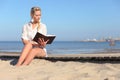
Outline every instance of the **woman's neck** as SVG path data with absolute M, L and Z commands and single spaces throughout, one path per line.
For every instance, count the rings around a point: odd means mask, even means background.
M 33 29 L 39 24 L 37 22 L 33 22 L 32 25 L 32 29 Z
M 39 22 L 35 21 L 33 22 L 31 23 L 33 24 L 37 24 Z

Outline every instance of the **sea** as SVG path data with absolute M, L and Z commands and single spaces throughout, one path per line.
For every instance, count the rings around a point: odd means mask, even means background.
M 82 54 L 97 53 L 108 53 L 112 52 L 119 53 L 120 51 L 120 44 L 119 40 L 118 42 L 116 41 L 114 46 L 110 46 L 110 43 L 108 42 L 88 42 L 72 41 L 55 41 L 51 44 L 48 44 L 46 47 L 48 55 L 49 54 L 79 54 L 84 53 Z M 0 41 L 0 52 L 21 52 L 24 45 L 23 44 L 21 41 Z

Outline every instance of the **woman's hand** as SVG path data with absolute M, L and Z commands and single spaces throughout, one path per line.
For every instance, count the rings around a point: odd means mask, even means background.
M 30 43 L 34 46 L 39 46 L 39 44 L 38 43 L 34 41 L 30 41 Z
M 46 45 L 49 40 L 45 41 L 44 40 L 43 38 L 39 38 L 39 41 L 38 42 L 41 47 L 45 47 Z

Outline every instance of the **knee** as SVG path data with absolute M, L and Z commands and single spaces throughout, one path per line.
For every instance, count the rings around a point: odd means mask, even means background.
M 42 49 L 38 48 L 36 49 L 32 49 L 31 52 L 32 53 L 37 57 L 46 57 L 46 52 Z

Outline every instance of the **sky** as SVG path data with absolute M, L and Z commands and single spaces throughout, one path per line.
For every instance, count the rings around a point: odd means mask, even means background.
M 1 0 L 0 3 L 0 41 L 20 41 L 21 39 L 22 28 L 24 24 L 28 23 L 31 19 L 30 15 L 30 11 L 31 7 L 35 6 L 39 6 L 42 10 L 42 20 L 41 18 L 42 23 L 46 24 L 47 28 L 48 34 L 52 34 L 56 35 L 56 41 L 76 41 L 95 38 L 99 39 L 102 38 L 114 37 L 112 38 L 120 37 L 120 0 Z

